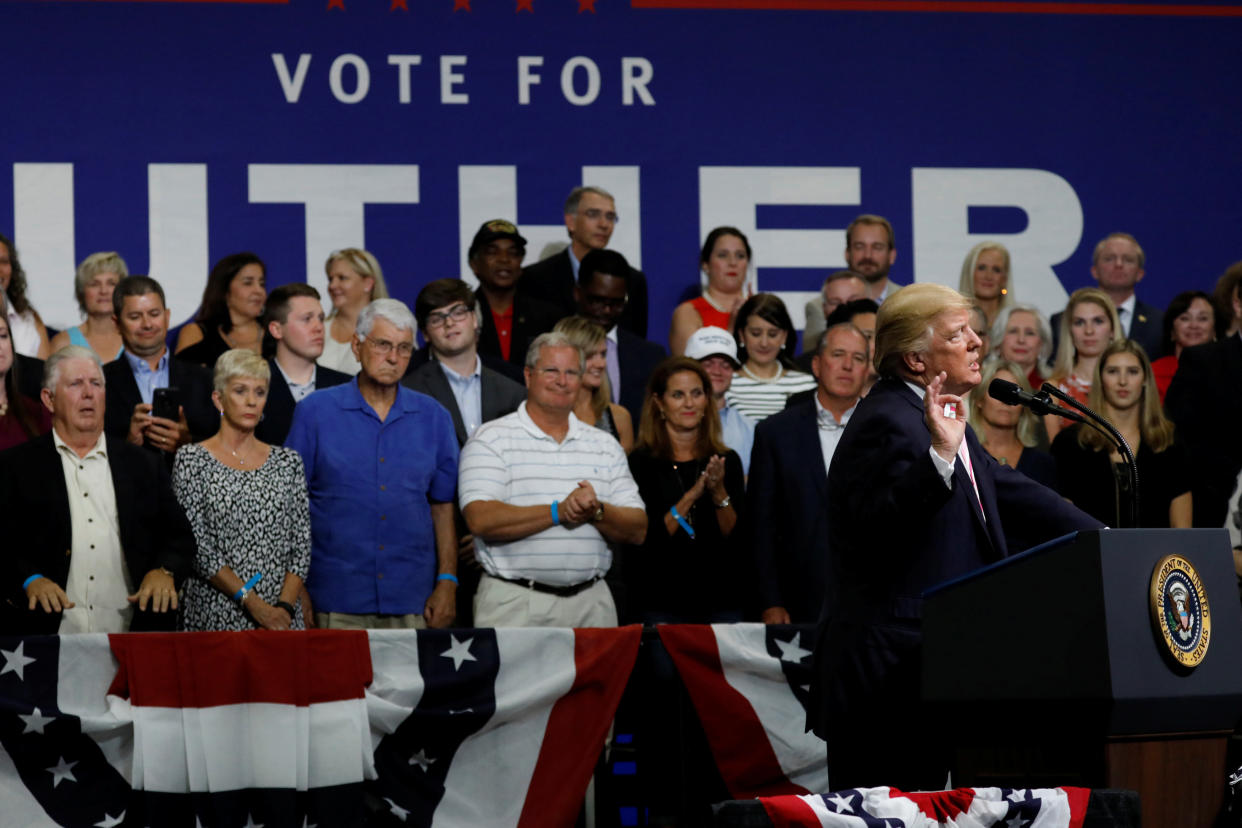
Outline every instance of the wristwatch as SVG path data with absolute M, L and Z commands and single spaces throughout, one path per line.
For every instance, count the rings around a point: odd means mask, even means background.
M 731 504 L 731 496 L 726 496 L 721 502 L 714 504 L 717 509 L 723 509 L 728 508 Z
M 591 518 L 591 522 L 597 522 L 603 519 L 604 515 L 604 506 L 602 503 Z

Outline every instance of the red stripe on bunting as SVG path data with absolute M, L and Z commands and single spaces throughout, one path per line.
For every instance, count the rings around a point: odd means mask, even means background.
M 814 811 L 800 796 L 780 796 L 778 797 L 763 797 L 759 800 L 775 828 L 822 828 L 822 823 Z
M 314 630 L 296 633 L 257 630 L 237 633 L 215 632 L 121 634 L 109 636 L 111 648 L 120 665 L 108 693 L 129 698 L 135 706 L 199 708 L 248 703 L 268 703 L 300 706 L 362 697 L 373 676 L 366 631 Z
M 1080 2 L 1040 2 L 1033 0 L 1006 2 L 971 2 L 965 0 L 643 0 L 630 0 L 632 8 L 659 9 L 784 10 L 983 13 L 1016 14 L 1101 15 L 1203 17 L 1242 17 L 1242 6 Z
M 642 629 L 639 624 L 619 628 L 575 629 L 575 677 L 572 688 L 555 703 L 548 720 L 538 758 L 518 823 L 518 828 L 545 828 L 550 825 L 573 825 L 582 801 L 582 797 L 604 745 L 612 719 L 636 660 Z
M 710 626 L 673 624 L 657 626 L 661 639 L 671 656 L 695 706 L 722 777 L 734 798 L 813 793 L 789 781 L 781 767 L 763 726 L 748 700 L 725 680 L 715 636 Z

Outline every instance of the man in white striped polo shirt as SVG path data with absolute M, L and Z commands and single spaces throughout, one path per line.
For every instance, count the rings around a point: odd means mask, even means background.
M 616 609 L 604 578 L 612 562 L 611 543 L 642 544 L 648 527 L 646 513 L 621 445 L 611 436 L 578 420 L 572 413 L 584 366 L 584 355 L 560 333 L 545 333 L 534 340 L 527 353 L 525 372 L 528 397 L 516 412 L 479 427 L 463 448 L 459 466 L 459 501 L 466 521 L 475 539 L 476 555 L 485 570 L 473 603 L 476 627 L 513 626 L 580 627 L 613 626 L 617 623 Z

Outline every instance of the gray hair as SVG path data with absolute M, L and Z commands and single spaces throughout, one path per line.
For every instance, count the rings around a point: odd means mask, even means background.
M 1049 364 L 1052 354 L 1052 334 L 1049 321 L 1039 309 L 1032 305 L 1014 303 L 1002 308 L 991 330 L 991 340 L 993 349 L 999 354 L 999 350 L 1013 314 L 1020 312 L 1030 314 L 1035 318 L 1038 331 L 1042 341 L 1037 364 L 1042 368 Z
M 98 274 L 110 272 L 117 274 L 118 282 L 129 275 L 127 265 L 117 252 L 98 252 L 90 255 L 80 263 L 76 271 L 74 285 L 76 299 L 83 314 L 88 313 L 85 304 L 85 290 L 88 283 Z
M 54 392 L 59 381 L 63 363 L 76 359 L 86 359 L 92 361 L 99 371 L 101 379 L 103 378 L 102 362 L 97 354 L 92 349 L 77 345 L 67 345 L 54 353 L 45 361 L 42 387 Z
M 570 193 L 566 200 L 563 211 L 565 215 L 576 215 L 578 211 L 578 207 L 582 197 L 588 193 L 597 195 L 612 201 L 615 205 L 615 199 L 613 195 L 600 187 L 588 185 L 574 188 Z
M 542 350 L 548 348 L 566 347 L 574 349 L 578 356 L 580 373 L 585 370 L 585 353 L 564 332 L 554 331 L 541 334 L 532 341 L 527 350 L 525 360 L 525 367 L 533 370 L 536 366 Z
M 213 373 L 213 386 L 215 391 L 223 394 L 230 380 L 240 377 L 258 379 L 270 384 L 271 371 L 267 361 L 257 354 L 247 349 L 232 349 L 223 353 L 216 361 Z
M 399 329 L 410 331 L 413 336 L 417 331 L 417 323 L 407 305 L 399 300 L 389 298 L 375 299 L 363 309 L 356 322 L 355 330 L 360 339 L 365 339 L 371 331 L 376 318 L 383 318 Z

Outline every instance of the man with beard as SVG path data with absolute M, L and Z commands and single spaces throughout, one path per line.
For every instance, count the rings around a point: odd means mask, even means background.
M 845 258 L 848 269 L 861 274 L 867 282 L 870 298 L 882 304 L 884 300 L 902 286 L 889 280 L 888 274 L 896 259 L 895 238 L 891 223 L 885 218 L 877 215 L 863 214 L 854 219 L 846 229 L 846 241 Z

